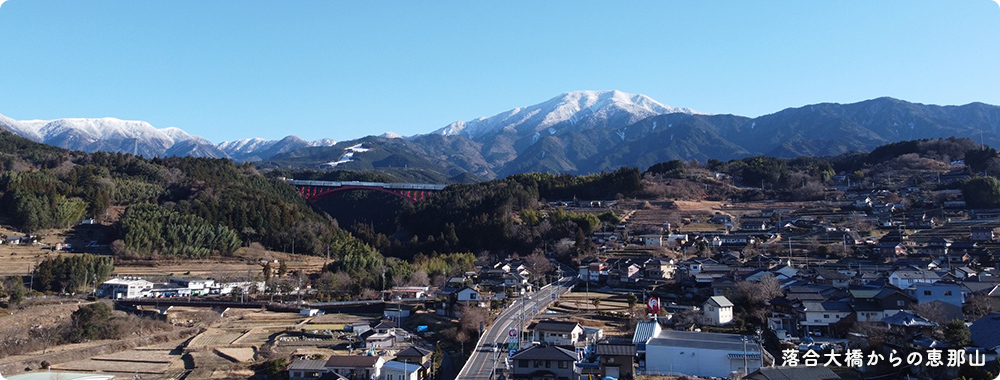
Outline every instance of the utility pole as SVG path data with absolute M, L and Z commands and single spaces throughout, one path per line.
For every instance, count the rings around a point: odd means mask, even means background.
M 749 372 L 748 371 L 747 345 L 748 339 L 746 336 L 742 336 L 741 339 L 743 342 L 743 350 L 744 356 L 743 354 L 744 364 L 744 371 L 743 376 L 747 376 Z

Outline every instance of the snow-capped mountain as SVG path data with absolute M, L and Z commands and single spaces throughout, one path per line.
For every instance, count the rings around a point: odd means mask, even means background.
M 399 138 L 403 138 L 403 136 L 397 133 L 391 131 L 387 131 L 378 137 L 393 139 Z
M 337 142 L 328 138 L 316 140 L 311 142 L 302 139 L 296 136 L 287 136 L 280 140 L 266 140 L 259 138 L 254 138 L 231 141 L 226 141 L 218 144 L 216 147 L 227 154 L 231 158 L 238 161 L 260 161 L 282 153 L 290 152 L 303 147 L 332 146 Z
M 505 131 L 516 131 L 518 135 L 540 133 L 555 134 L 567 129 L 586 129 L 611 124 L 627 125 L 652 116 L 674 113 L 699 114 L 699 112 L 686 108 L 681 108 L 664 105 L 644 95 L 635 95 L 615 90 L 613 91 L 580 91 L 565 93 L 540 104 L 518 108 L 486 118 L 485 117 L 469 121 L 457 121 L 433 133 L 448 135 L 460 135 L 477 140 Z
M 224 153 L 214 148 L 212 144 L 203 138 L 190 135 L 178 128 L 170 128 L 158 129 L 143 121 L 122 120 L 114 118 L 71 118 L 51 120 L 34 120 L 18 121 L 0 114 L 0 126 L 23 137 L 40 142 L 69 149 L 91 152 L 102 151 L 134 153 L 147 156 L 189 155 L 208 157 L 225 157 Z
M 217 145 L 202 137 L 189 134 L 180 128 L 170 127 L 159 129 L 144 121 L 121 120 L 114 118 L 71 118 L 51 120 L 29 120 L 19 121 L 0 114 L 0 129 L 5 129 L 30 140 L 64 148 L 90 152 L 101 151 L 133 153 L 149 157 L 158 156 L 187 156 L 221 158 L 231 158 L 238 161 L 256 161 L 304 147 L 319 146 L 331 146 L 337 143 L 331 139 L 322 139 L 310 142 L 294 136 L 288 136 L 280 140 L 267 140 L 255 138 L 224 142 Z
M 4 115 L 0 114 L 0 127 L 20 136 L 37 142 L 42 142 L 43 139 L 34 123 L 15 120 Z

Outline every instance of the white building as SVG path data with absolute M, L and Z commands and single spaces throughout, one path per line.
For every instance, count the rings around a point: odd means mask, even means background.
M 568 321 L 543 320 L 536 323 L 531 324 L 528 328 L 532 335 L 532 340 L 534 341 L 556 345 L 573 346 L 576 342 L 580 341 L 584 331 L 583 327 L 576 322 Z
M 643 235 L 639 237 L 642 239 L 644 246 L 662 246 L 663 242 L 662 235 Z
M 703 377 L 729 378 L 733 372 L 743 372 L 745 363 L 749 373 L 762 367 L 761 351 L 752 339 L 744 342 L 744 336 L 739 335 L 668 330 L 663 330 L 645 343 L 645 374 L 656 376 L 685 375 Z
M 176 286 L 187 288 L 190 292 L 191 295 L 205 295 L 210 293 L 212 288 L 216 286 L 215 279 L 187 278 L 174 278 L 170 280 L 170 282 L 178 285 Z
M 731 322 L 733 318 L 733 308 L 734 304 L 724 296 L 712 296 L 702 305 L 703 314 L 711 320 L 713 325 L 723 325 Z
M 419 380 L 420 369 L 422 368 L 420 364 L 395 361 L 389 361 L 384 364 L 381 369 L 381 380 Z
M 925 270 L 900 270 L 892 272 L 888 277 L 890 284 L 891 284 L 901 289 L 905 289 L 910 287 L 917 283 L 933 283 L 938 281 L 942 278 L 937 273 Z
M 456 292 L 457 301 L 461 302 L 468 301 L 479 301 L 479 292 L 472 288 L 468 287 L 464 287 Z
M 116 299 L 123 298 L 134 298 L 146 296 L 148 291 L 152 289 L 154 285 L 152 282 L 135 277 L 121 277 L 111 279 L 101 284 L 98 293 L 99 296 L 105 296 Z

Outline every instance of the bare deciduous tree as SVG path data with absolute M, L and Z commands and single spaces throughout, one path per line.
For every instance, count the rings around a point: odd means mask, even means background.
M 742 319 L 755 324 L 762 324 L 766 320 L 770 313 L 770 308 L 769 301 L 782 294 L 779 281 L 772 276 L 769 275 L 764 277 L 758 282 L 748 281 L 737 282 L 734 287 L 732 295 L 732 301 L 736 307 L 736 312 L 741 315 Z

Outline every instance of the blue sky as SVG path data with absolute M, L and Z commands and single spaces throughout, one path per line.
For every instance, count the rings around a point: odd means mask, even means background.
M 307 139 L 328 137 L 341 140 L 392 131 L 406 135 L 429 132 L 457 120 L 467 120 L 537 103 L 569 91 L 614 89 L 647 95 L 665 104 L 710 112 L 756 116 L 817 102 L 854 102 L 886 95 L 914 102 L 949 105 L 978 101 L 1000 105 L 1000 6 L 990 0 L 912 1 L 623 1 L 329 1 L 80 1 L 8 0 L 0 6 L 0 113 L 16 119 L 50 119 L 66 117 L 113 117 L 148 121 L 158 128 L 174 126 L 216 142 L 251 137 L 275 139 L 292 133 Z

